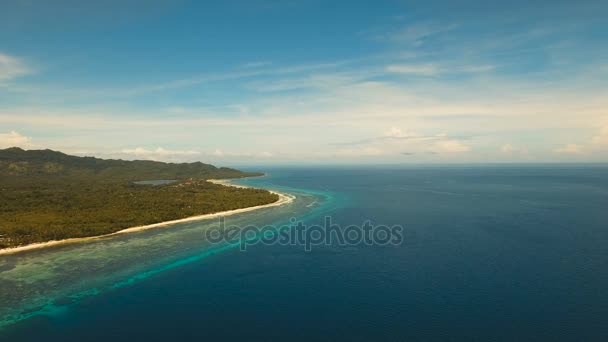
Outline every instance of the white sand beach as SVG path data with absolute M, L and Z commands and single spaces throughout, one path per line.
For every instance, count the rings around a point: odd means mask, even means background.
M 296 196 L 268 190 L 271 192 L 278 195 L 279 199 L 275 202 L 267 204 L 225 211 L 188 217 L 186 218 L 133 227 L 107 234 L 95 236 L 78 238 L 71 238 L 60 240 L 55 240 L 15 247 L 0 249 L 0 255 L 6 255 L 36 249 L 72 243 L 76 243 L 111 237 L 115 235 L 137 232 L 149 229 L 167 227 L 175 224 L 198 221 L 248 212 L 260 209 L 284 205 L 293 201 Z M 248 186 L 231 184 L 229 180 L 221 180 L 209 179 L 208 182 L 225 186 L 230 186 L 242 188 L 248 188 Z

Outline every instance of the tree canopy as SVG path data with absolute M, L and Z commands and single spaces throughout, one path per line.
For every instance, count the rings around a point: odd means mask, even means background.
M 221 168 L 199 162 L 178 164 L 149 161 L 106 160 L 92 157 L 78 157 L 51 150 L 37 150 L 25 151 L 18 148 L 0 149 L 0 248 L 73 237 L 85 237 L 111 233 L 125 228 L 258 205 L 272 203 L 278 200 L 278 196 L 262 189 L 247 189 L 224 186 L 210 183 L 207 179 L 235 178 L 262 175 L 228 168 Z M 139 185 L 134 181 L 173 179 L 175 183 L 156 185 Z

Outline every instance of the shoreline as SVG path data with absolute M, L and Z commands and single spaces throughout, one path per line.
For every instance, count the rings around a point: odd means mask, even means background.
M 284 205 L 293 202 L 295 196 L 266 189 L 264 189 L 279 196 L 278 200 L 271 203 L 213 213 L 199 215 L 173 220 L 160 222 L 147 225 L 138 226 L 127 228 L 111 233 L 101 235 L 86 237 L 70 238 L 59 240 L 54 240 L 43 242 L 39 242 L 21 246 L 0 249 L 0 255 L 7 255 L 32 250 L 61 245 L 66 244 L 77 243 L 96 240 L 111 237 L 116 235 L 125 234 L 169 226 L 176 224 L 199 221 L 225 216 L 248 212 L 260 209 Z M 253 187 L 242 185 L 232 184 L 229 179 L 209 179 L 205 181 L 215 184 L 240 188 L 251 188 Z

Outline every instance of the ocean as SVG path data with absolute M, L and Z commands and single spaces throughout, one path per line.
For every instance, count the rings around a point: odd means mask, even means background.
M 318 244 L 262 242 L 264 236 L 252 236 L 245 244 L 232 241 L 210 242 L 205 232 L 220 226 L 217 220 L 187 223 L 84 243 L 31 251 L 21 254 L 0 256 L 0 341 L 115 341 L 226 340 L 257 341 L 282 340 L 419 341 L 608 341 L 608 165 L 549 165 L 490 165 L 300 168 L 263 168 L 269 177 L 245 179 L 237 182 L 294 194 L 297 198 L 292 204 L 226 217 L 227 226 L 271 226 L 267 231 L 288 235 L 294 222 L 321 227 L 327 219 L 341 228 L 370 225 L 401 228 L 398 243 L 332 241 Z

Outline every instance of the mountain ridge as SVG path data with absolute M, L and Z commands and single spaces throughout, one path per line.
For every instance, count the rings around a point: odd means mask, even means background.
M 17 147 L 12 147 L 5 149 L 0 149 L 0 176 L 66 176 L 86 174 L 94 175 L 104 178 L 109 178 L 131 180 L 143 180 L 139 178 L 172 179 L 199 178 L 207 179 L 216 178 L 238 178 L 263 175 L 259 173 L 243 172 L 232 168 L 218 167 L 198 161 L 189 163 L 171 163 L 148 160 L 137 160 L 105 159 L 89 156 L 74 156 L 58 151 L 47 149 L 27 150 Z

